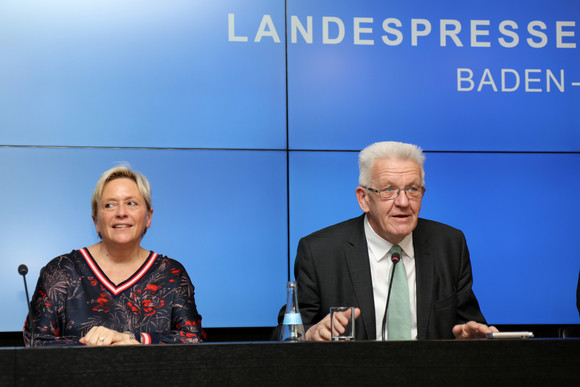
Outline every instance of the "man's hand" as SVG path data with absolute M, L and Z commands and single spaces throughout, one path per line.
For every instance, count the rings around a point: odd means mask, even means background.
M 493 326 L 488 326 L 484 324 L 478 323 L 474 321 L 470 321 L 465 324 L 461 324 L 454 326 L 452 331 L 456 339 L 461 340 L 483 338 L 485 338 L 487 333 L 499 332 L 497 328 Z
M 331 329 L 330 314 L 328 314 L 318 323 L 310 328 L 306 333 L 306 337 L 307 341 L 330 341 L 332 337 L 330 329 Z M 349 310 L 343 313 L 334 313 L 335 319 L 334 328 L 336 332 L 334 333 L 343 333 L 346 328 L 343 327 L 347 325 L 351 316 L 350 315 L 351 311 Z M 355 308 L 355 320 L 359 317 L 361 312 L 359 308 Z

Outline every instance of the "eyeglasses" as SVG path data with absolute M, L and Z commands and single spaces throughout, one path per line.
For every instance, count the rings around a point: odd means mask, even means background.
M 425 187 L 415 187 L 413 186 L 404 188 L 392 187 L 387 187 L 381 190 L 378 190 L 373 188 L 362 186 L 364 188 L 370 191 L 377 193 L 382 199 L 389 200 L 393 200 L 398 198 L 401 191 L 405 191 L 406 195 L 409 200 L 416 200 L 421 199 L 425 191 Z

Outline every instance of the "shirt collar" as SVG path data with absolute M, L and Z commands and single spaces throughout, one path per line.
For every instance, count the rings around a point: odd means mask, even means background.
M 367 244 L 375 259 L 379 261 L 386 257 L 393 244 L 377 234 L 371 226 L 367 215 L 365 215 L 364 224 L 364 228 Z M 412 233 L 409 233 L 399 244 L 405 255 L 413 259 L 414 257 L 414 251 Z

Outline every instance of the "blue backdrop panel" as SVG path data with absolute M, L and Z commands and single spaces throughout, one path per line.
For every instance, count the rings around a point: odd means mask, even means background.
M 111 0 L 74 1 L 70 0 L 5 0 L 0 6 L 0 143 L 12 145 L 44 145 L 166 147 L 267 148 L 285 147 L 285 66 L 283 45 L 264 39 L 262 44 L 239 45 L 228 41 L 228 13 L 236 13 L 238 30 L 251 23 L 253 32 L 264 14 L 268 14 L 282 26 L 284 18 L 284 2 L 254 1 L 243 5 L 233 0 L 192 1 L 178 0 L 161 1 Z
M 379 136 L 420 144 L 428 150 L 580 151 L 580 45 L 580 2 L 573 0 L 513 2 L 494 0 L 485 2 L 441 1 L 435 3 L 428 0 L 400 1 L 364 1 L 350 2 L 296 0 L 288 2 L 288 16 L 295 16 L 298 22 L 289 20 L 289 34 L 293 31 L 296 37 L 289 36 L 288 55 L 290 149 L 361 149 Z M 455 34 L 450 33 L 454 28 L 461 29 Z
M 199 151 L 0 148 L 0 179 L 4 182 L 0 204 L 2 243 L 0 247 L 0 309 L 3 317 L 0 321 L 0 331 L 20 331 L 27 312 L 22 280 L 17 271 L 18 264 L 25 263 L 30 268 L 29 286 L 34 289 L 40 269 L 53 257 L 98 242 L 91 216 L 90 197 L 100 174 L 120 161 L 128 161 L 137 170 L 145 174 L 152 184 L 154 214 L 151 228 L 143 240 L 143 246 L 176 259 L 184 264 L 196 288 L 196 300 L 204 325 L 214 327 L 239 326 L 271 326 L 275 324 L 276 311 L 284 303 L 287 259 L 286 177 L 279 172 L 285 170 L 285 153 L 268 151 Z M 257 181 L 268 181 L 268 188 L 258 187 Z
M 580 154 L 510 154 L 428 153 L 426 164 L 426 191 L 421 212 L 422 217 L 443 222 L 460 229 L 465 233 L 472 258 L 475 291 L 488 322 L 499 324 L 570 324 L 578 322 L 575 293 L 580 263 L 576 250 L 577 221 L 580 216 L 575 194 L 580 188 L 580 183 L 576 177 L 580 166 Z M 299 238 L 319 229 L 361 214 L 354 192 L 358 182 L 357 152 L 293 152 L 291 156 L 290 191 L 291 255 L 295 255 Z
M 358 178 L 357 151 L 373 142 L 388 139 L 417 143 L 428 151 L 427 188 L 422 214 L 464 230 L 473 256 L 475 287 L 487 318 L 494 323 L 579 323 L 574 298 L 580 260 L 574 256 L 575 223 L 580 211 L 576 202 L 580 151 L 580 4 L 577 0 L 484 2 L 410 0 L 405 2 L 380 1 L 230 0 L 5 0 L 0 2 L 0 176 L 2 180 L 0 268 L 0 330 L 20 330 L 26 311 L 22 281 L 15 270 L 20 263 L 28 263 L 32 288 L 41 267 L 52 257 L 98 241 L 90 217 L 89 199 L 98 175 L 118 161 L 128 161 L 153 181 L 155 211 L 152 228 L 143 245 L 184 262 L 197 288 L 197 301 L 207 327 L 272 326 L 285 297 L 285 285 L 300 236 L 360 214 L 354 193 Z M 490 253 L 490 242 L 500 250 Z

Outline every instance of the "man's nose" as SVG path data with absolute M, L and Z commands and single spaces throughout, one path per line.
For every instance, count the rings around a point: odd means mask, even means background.
M 396 199 L 395 200 L 395 204 L 398 206 L 406 206 L 409 204 L 409 200 L 407 196 L 407 191 L 405 190 L 400 190 L 398 195 Z

